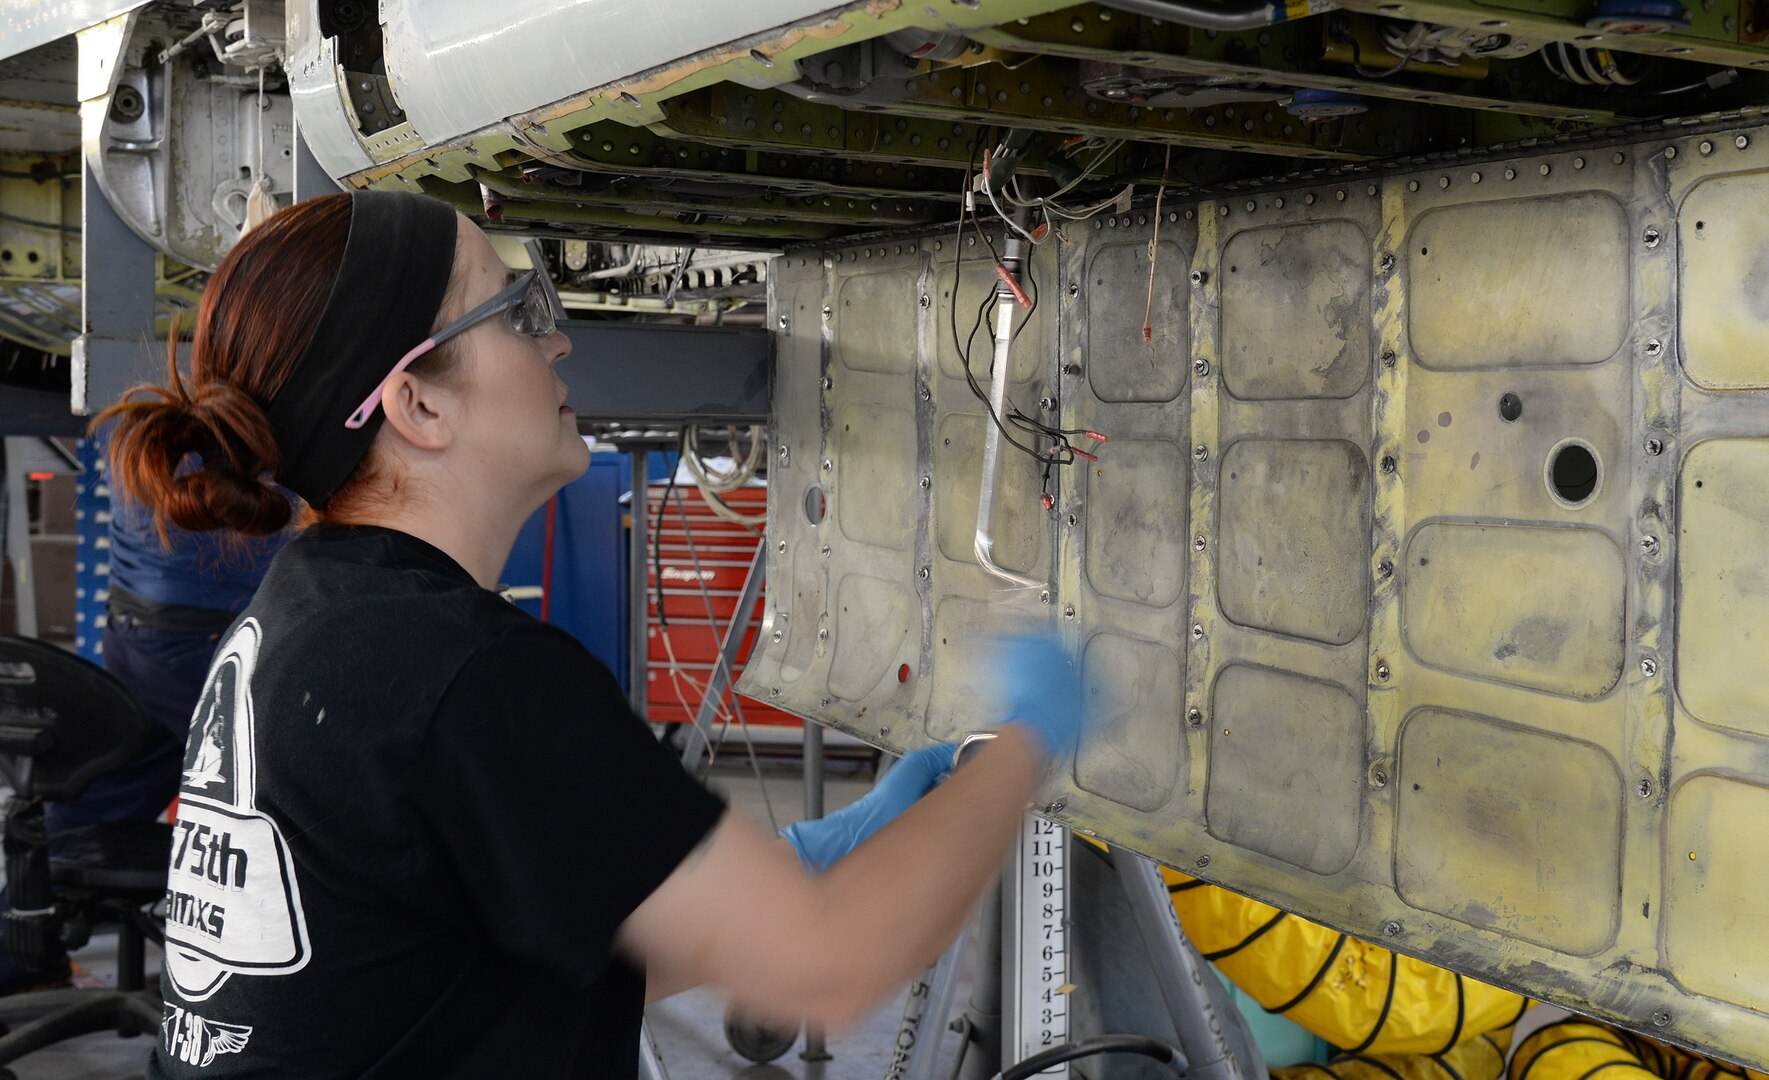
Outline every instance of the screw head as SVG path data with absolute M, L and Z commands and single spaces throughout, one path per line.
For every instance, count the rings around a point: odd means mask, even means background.
M 1076 618 L 1076 610 L 1073 605 L 1065 605 L 1063 612 L 1064 620 L 1072 620 Z
M 1640 547 L 1643 554 L 1649 557 L 1654 557 L 1658 555 L 1660 550 L 1660 541 L 1656 536 L 1648 534 L 1642 537 L 1640 541 Z
M 1039 406 L 1042 411 L 1050 411 L 1054 409 L 1056 404 L 1053 398 L 1047 396 L 1040 399 Z
M 787 545 L 786 541 L 782 540 L 777 543 L 777 552 L 784 554 L 787 549 Z
M 822 463 L 821 469 L 825 473 L 831 473 L 833 469 L 833 462 L 826 458 Z
M 1394 268 L 1396 260 L 1392 254 L 1388 253 L 1384 253 L 1379 260 L 1379 268 L 1384 272 L 1390 271 Z
M 1638 784 L 1636 790 L 1640 797 L 1645 798 L 1650 798 L 1653 793 L 1654 787 L 1651 779 L 1642 779 Z
M 924 309 L 931 307 L 931 297 L 927 294 L 921 294 L 919 298 L 919 306 Z
M 1383 927 L 1383 933 L 1387 936 L 1392 937 L 1396 937 L 1400 935 L 1403 929 L 1402 924 L 1398 921 L 1392 920 L 1385 923 Z
M 1660 231 L 1655 227 L 1647 227 L 1642 234 L 1642 242 L 1648 248 L 1656 248 L 1660 242 L 1662 238 Z
M 924 566 L 917 569 L 917 575 L 920 580 L 925 581 L 930 580 L 931 572 L 929 567 Z
M 818 638 L 821 642 L 827 640 L 829 636 L 829 632 L 826 626 L 818 629 Z
M 790 325 L 790 320 L 789 316 L 785 314 L 781 314 L 778 318 L 778 325 L 781 330 L 787 330 Z
M 1644 347 L 1646 355 L 1651 356 L 1658 356 L 1663 350 L 1663 343 L 1657 339 L 1651 339 L 1646 342 Z
M 1201 534 L 1194 537 L 1193 546 L 1194 550 L 1198 552 L 1202 552 L 1206 549 L 1207 543 L 1205 537 Z
M 1056 814 L 1061 813 L 1065 808 L 1066 804 L 1063 800 L 1059 800 L 1048 805 L 1045 809 L 1046 814 Z
M 1204 627 L 1200 624 L 1194 624 L 1191 629 L 1191 637 L 1195 640 L 1202 640 L 1204 636 Z
M 1202 270 L 1193 270 L 1190 275 L 1191 283 L 1196 286 L 1200 286 L 1206 283 L 1208 279 L 1208 274 Z
M 925 475 L 920 478 L 919 483 L 920 488 L 925 491 L 931 489 L 931 477 Z
M 826 319 L 831 318 L 833 314 L 833 308 L 826 304 L 821 310 L 822 317 Z
M 1377 571 L 1380 578 L 1385 579 L 1392 576 L 1394 567 L 1392 560 L 1385 558 L 1378 563 Z
M 1648 438 L 1644 444 L 1644 452 L 1649 456 L 1659 456 L 1663 451 L 1664 447 L 1663 440 L 1656 438 Z
M 831 548 L 827 545 L 821 547 L 820 554 L 822 558 L 827 559 L 831 556 Z
M 1746 149 L 1749 145 L 1750 139 L 1745 135 L 1741 134 L 1735 137 L 1734 142 L 1735 146 L 1739 149 Z
M 1386 662 L 1379 661 L 1376 666 L 1374 671 L 1377 681 L 1382 682 L 1387 682 L 1391 674 L 1390 669 Z
M 826 391 L 833 388 L 833 378 L 825 375 L 820 381 L 821 388 Z
M 769 695 L 771 699 L 779 699 L 781 691 L 777 688 L 771 688 Z
M 1198 359 L 1194 364 L 1194 370 L 1196 375 L 1200 377 L 1207 376 L 1210 370 L 1210 365 L 1208 361 L 1204 359 Z
M 1201 726 L 1203 717 L 1200 709 L 1193 707 L 1188 710 L 1187 716 L 1188 722 L 1193 727 Z
M 1073 299 L 1078 297 L 1080 290 L 1079 284 L 1072 283 L 1068 286 L 1067 293 L 1069 298 Z
M 1039 595 L 1040 604 L 1047 605 L 1052 603 L 1053 598 L 1050 590 L 1042 590 Z
M 925 402 L 931 400 L 931 389 L 925 387 L 921 389 L 920 394 L 921 400 Z
M 1392 368 L 1396 365 L 1397 357 L 1394 350 L 1389 349 L 1382 352 L 1380 359 L 1384 367 Z
M 781 642 L 784 636 L 783 632 L 779 630 L 774 630 L 771 636 L 772 641 L 777 644 Z
M 1380 469 L 1383 474 L 1393 474 L 1397 468 L 1397 464 L 1395 460 L 1392 456 L 1384 456 L 1380 461 Z
M 1199 856 L 1196 860 L 1195 865 L 1200 868 L 1208 867 L 1211 862 L 1211 858 L 1208 854 Z
M 1374 769 L 1370 776 L 1370 782 L 1372 787 L 1378 789 L 1385 788 L 1388 782 L 1388 776 L 1387 771 L 1381 768 Z
M 777 455 L 783 463 L 789 459 L 789 446 L 786 444 L 781 444 L 778 448 Z
M 1193 454 L 1194 459 L 1199 462 L 1205 462 L 1209 456 L 1208 448 L 1204 444 L 1199 444 L 1194 447 Z
M 1643 676 L 1649 678 L 1655 677 L 1658 671 L 1658 664 L 1655 658 L 1649 657 L 1641 659 L 1640 668 Z
M 1652 1023 L 1658 1027 L 1667 1027 L 1672 1021 L 1672 1017 L 1670 1013 L 1662 1011 L 1657 1011 L 1652 1014 Z

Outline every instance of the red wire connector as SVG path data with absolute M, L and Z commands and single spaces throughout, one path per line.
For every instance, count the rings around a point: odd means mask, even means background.
M 1030 234 L 1034 243 L 1041 243 L 1049 233 L 1050 227 L 1048 222 L 1042 222 L 1031 230 Z
M 1084 433 L 1086 437 L 1102 444 L 1110 441 L 1109 437 L 1101 433 L 1089 430 Z
M 1044 510 L 1049 511 L 1054 508 L 1054 498 L 1046 492 L 1041 497 L 1041 503 Z
M 1077 456 L 1096 463 L 1098 460 L 1097 456 L 1093 454 L 1075 447 L 1071 445 L 1069 448 L 1071 453 Z
M 1010 289 L 1019 305 L 1026 308 L 1031 308 L 1031 302 L 1028 296 L 1017 281 L 1004 265 L 997 263 L 995 268 L 998 276 L 1001 280 Z

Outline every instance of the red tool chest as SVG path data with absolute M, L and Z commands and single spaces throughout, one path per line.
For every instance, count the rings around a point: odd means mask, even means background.
M 715 669 L 721 643 L 733 616 L 762 534 L 716 516 L 692 485 L 676 484 L 658 527 L 658 510 L 668 485 L 657 483 L 648 490 L 647 510 L 657 556 L 648 560 L 647 635 L 647 707 L 650 721 L 668 723 L 692 723 L 700 704 L 701 692 Z M 799 718 L 745 697 L 742 704 L 744 719 L 751 724 L 800 726 Z M 743 488 L 722 497 L 731 508 L 744 515 L 758 515 L 766 509 L 766 488 Z M 765 591 L 739 649 L 732 676 L 741 674 L 760 629 Z M 666 649 L 657 609 L 657 574 L 661 563 L 663 605 L 670 648 Z M 682 678 L 670 678 L 669 656 L 672 649 Z M 730 711 L 733 691 L 725 690 L 724 707 Z

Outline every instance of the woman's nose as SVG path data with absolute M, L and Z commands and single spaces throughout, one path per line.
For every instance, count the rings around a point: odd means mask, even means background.
M 550 364 L 556 364 L 571 352 L 572 346 L 570 338 L 562 331 L 557 328 L 544 339 L 544 347 Z

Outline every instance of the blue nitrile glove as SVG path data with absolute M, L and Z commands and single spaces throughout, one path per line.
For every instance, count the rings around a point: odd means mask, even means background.
M 805 869 L 815 875 L 825 871 L 932 789 L 950 768 L 954 750 L 951 744 L 933 744 L 907 753 L 858 801 L 821 819 L 798 822 L 783 829 L 780 834 L 793 845 Z
M 996 641 L 992 656 L 994 689 L 1004 723 L 1024 725 L 1046 757 L 1061 757 L 1074 746 L 1084 721 L 1084 694 L 1079 668 L 1055 635 L 1001 637 Z

